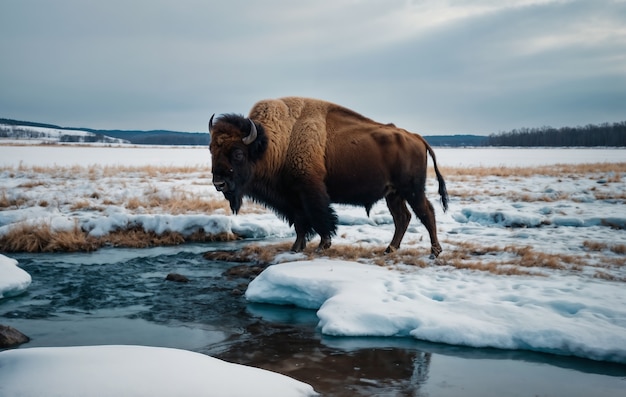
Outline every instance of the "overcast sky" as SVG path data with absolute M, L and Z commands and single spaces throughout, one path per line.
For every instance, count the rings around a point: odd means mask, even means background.
M 0 5 L 0 117 L 52 123 L 66 126 L 108 129 L 168 129 L 182 131 L 205 131 L 211 113 L 233 112 L 246 114 L 257 100 L 291 95 L 315 97 L 341 104 L 382 122 L 391 122 L 421 134 L 487 134 L 522 127 L 573 126 L 626 120 L 626 1 L 596 0 L 574 1 L 540 0 L 326 0 L 304 1 L 282 0 L 174 1 L 152 0 L 1 0 Z

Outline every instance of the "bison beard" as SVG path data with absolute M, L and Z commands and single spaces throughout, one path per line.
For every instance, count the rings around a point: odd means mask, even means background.
M 232 212 L 236 215 L 238 213 L 241 207 L 243 199 L 243 194 L 239 193 L 241 192 L 227 192 L 223 193 L 225 197 L 228 201 Z
M 244 195 L 269 207 L 295 227 L 297 238 L 291 250 L 304 251 L 307 240 L 317 233 L 321 238 L 319 249 L 329 248 L 337 227 L 337 217 L 331 206 L 332 202 L 364 206 L 368 212 L 374 203 L 385 198 L 394 221 L 395 232 L 386 252 L 398 249 L 411 217 L 407 203 L 425 226 L 430 236 L 432 257 L 436 257 L 442 250 L 437 238 L 434 210 L 424 195 L 428 153 L 432 158 L 444 210 L 447 209 L 448 198 L 444 180 L 438 168 L 433 150 L 422 137 L 398 128 L 391 124 L 380 124 L 343 107 L 319 100 L 291 97 L 258 102 L 252 109 L 249 118 L 233 114 L 221 115 L 213 124 L 213 116 L 210 123 L 213 182 L 218 191 L 222 191 L 234 213 L 239 212 Z

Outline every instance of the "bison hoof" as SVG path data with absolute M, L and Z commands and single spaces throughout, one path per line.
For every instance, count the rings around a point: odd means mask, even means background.
M 327 238 L 322 238 L 322 239 L 317 249 L 316 248 L 316 252 L 320 252 L 322 251 L 330 248 L 332 243 L 331 244 L 331 239 Z
M 432 246 L 431 249 L 431 254 L 429 258 L 432 259 L 433 259 L 437 258 L 442 251 L 442 248 L 439 246 Z
M 398 248 L 390 246 L 388 246 L 384 252 L 384 254 L 389 254 L 394 252 L 398 250 L 396 249 Z
M 302 241 L 296 240 L 291 249 L 292 252 L 296 252 L 295 253 L 304 251 L 304 250 L 306 246 L 306 242 L 304 241 Z

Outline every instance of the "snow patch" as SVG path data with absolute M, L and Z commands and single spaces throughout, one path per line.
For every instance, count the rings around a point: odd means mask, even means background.
M 422 340 L 481 348 L 524 349 L 626 363 L 626 297 L 621 284 L 587 280 L 575 276 L 543 277 L 500 277 L 465 271 L 447 271 L 437 268 L 415 269 L 404 265 L 395 270 L 351 262 L 321 259 L 320 260 L 285 263 L 271 266 L 250 283 L 245 296 L 251 302 L 286 304 L 317 310 L 321 332 L 328 335 L 341 336 L 410 336 Z
M 526 227 L 539 227 L 542 223 L 542 218 L 541 216 L 515 211 L 495 210 L 497 211 L 483 211 L 472 208 L 463 208 L 461 212 L 453 215 L 454 220 L 460 223 L 474 222 L 483 225 L 492 226 L 497 225 L 505 227 L 517 228 Z
M 24 292 L 30 285 L 32 281 L 30 274 L 18 267 L 18 261 L 0 254 L 0 299 L 18 295 Z
M 83 346 L 75 347 L 37 348 L 9 350 L 0 353 L 0 396 L 17 396 L 40 397 L 53 395 L 69 397 L 74 396 L 265 396 L 312 396 L 317 395 L 311 386 L 275 372 L 230 363 L 198 353 L 178 349 L 137 346 Z

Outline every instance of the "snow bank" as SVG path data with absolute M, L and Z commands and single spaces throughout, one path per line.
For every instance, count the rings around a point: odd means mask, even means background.
M 103 236 L 120 229 L 126 229 L 136 227 L 142 227 L 145 231 L 160 234 L 168 232 L 178 232 L 186 236 L 202 229 L 207 233 L 214 234 L 223 233 L 232 231 L 232 221 L 230 217 L 219 215 L 179 215 L 157 214 L 148 214 L 134 215 L 117 208 L 114 210 L 109 209 L 106 217 L 96 217 L 84 221 L 81 226 L 84 230 L 88 231 L 91 236 L 98 237 Z
M 320 259 L 320 260 L 285 263 L 269 267 L 249 285 L 246 296 L 249 301 L 279 304 L 292 304 L 303 308 L 318 309 L 319 325 L 322 333 L 337 336 L 411 336 L 421 340 L 467 346 L 533 350 L 617 362 L 626 363 L 626 296 L 620 283 L 609 283 L 571 276 L 545 277 L 497 277 L 469 271 L 451 271 L 443 266 L 417 270 L 404 265 L 394 270 L 358 263 Z
M 311 396 L 316 394 L 311 386 L 280 374 L 260 369 L 230 363 L 197 353 L 176 349 L 138 346 L 85 346 L 77 347 L 19 349 L 0 352 L 0 395 L 7 397 L 16 396 L 30 397 L 47 396 L 148 396 L 152 397 L 167 396 Z
M 25 271 L 17 266 L 18 261 L 0 254 L 0 299 L 13 296 L 18 295 L 25 291 L 32 282 L 31 276 Z
M 106 209 L 104 215 L 88 213 L 80 217 L 71 217 L 62 213 L 55 209 L 49 210 L 38 207 L 22 210 L 8 210 L 0 214 L 0 236 L 8 234 L 13 228 L 25 225 L 31 226 L 42 225 L 49 225 L 52 231 L 70 231 L 77 227 L 87 232 L 91 237 L 102 237 L 116 231 L 139 227 L 148 232 L 153 232 L 159 235 L 168 232 L 178 232 L 184 236 L 188 236 L 201 230 L 208 234 L 234 233 L 244 238 L 288 237 L 294 234 L 291 228 L 284 222 L 272 214 L 260 214 L 243 217 L 237 217 L 222 215 L 190 214 L 171 215 L 167 214 L 133 214 L 120 207 L 112 206 Z

